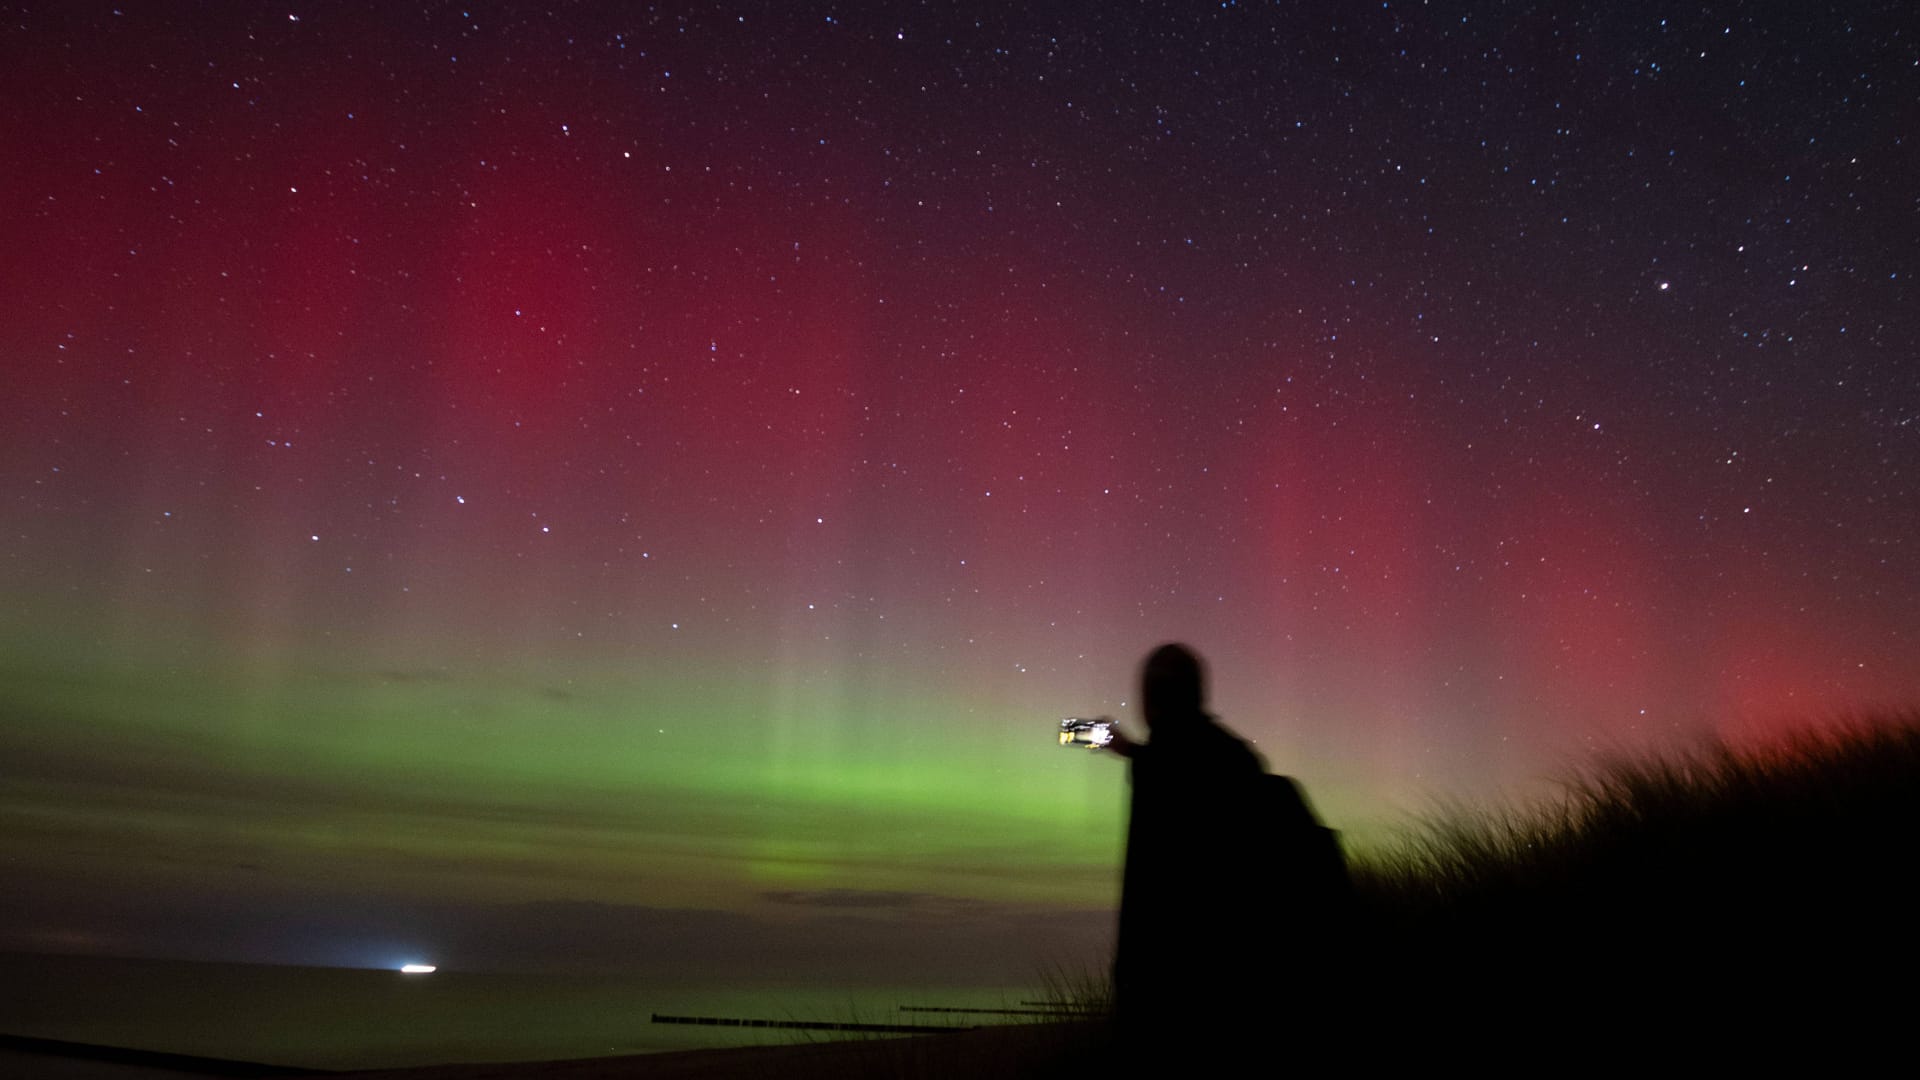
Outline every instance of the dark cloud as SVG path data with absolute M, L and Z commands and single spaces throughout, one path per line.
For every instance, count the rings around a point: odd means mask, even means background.
M 436 669 L 382 669 L 374 673 L 374 678 L 380 681 L 392 683 L 414 683 L 437 684 L 452 682 L 452 676 L 447 672 Z
M 761 892 L 760 897 L 774 904 L 808 907 L 833 908 L 903 908 L 912 906 L 927 898 L 927 894 L 913 892 L 847 889 L 827 889 L 823 890 L 785 890 Z
M 815 909 L 861 911 L 883 911 L 944 918 L 976 917 L 990 913 L 994 906 L 976 898 L 949 896 L 922 892 L 831 888 L 818 890 L 776 890 L 759 893 L 760 898 L 775 905 Z

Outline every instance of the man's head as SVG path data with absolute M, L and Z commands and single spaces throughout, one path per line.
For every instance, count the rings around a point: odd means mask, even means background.
M 1197 654 L 1184 645 L 1170 643 L 1159 647 L 1148 656 L 1141 670 L 1141 696 L 1143 715 L 1149 728 L 1163 731 L 1184 726 L 1202 717 L 1205 703 L 1203 664 Z

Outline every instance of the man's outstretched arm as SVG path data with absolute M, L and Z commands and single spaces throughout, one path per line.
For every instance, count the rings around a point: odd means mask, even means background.
M 1099 749 L 1127 758 L 1132 758 L 1138 749 L 1143 745 L 1128 738 L 1118 726 L 1110 728 L 1110 740 Z

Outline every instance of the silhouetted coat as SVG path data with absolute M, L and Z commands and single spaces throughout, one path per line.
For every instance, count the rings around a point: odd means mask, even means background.
M 1213 1022 L 1230 1026 L 1308 990 L 1305 983 L 1317 983 L 1336 911 L 1345 904 L 1346 870 L 1333 834 L 1317 823 L 1292 779 L 1268 775 L 1257 752 L 1208 718 L 1161 734 L 1133 752 L 1131 808 L 1115 964 L 1116 1015 L 1129 1028 L 1181 1029 Z
M 1115 964 L 1116 1007 L 1123 1023 L 1186 1026 L 1203 1002 L 1242 992 L 1253 956 L 1247 956 L 1251 914 L 1246 905 L 1259 877 L 1257 857 L 1248 844 L 1265 764 L 1248 745 L 1205 717 L 1180 730 L 1167 725 L 1133 753 L 1131 768 L 1132 795 Z

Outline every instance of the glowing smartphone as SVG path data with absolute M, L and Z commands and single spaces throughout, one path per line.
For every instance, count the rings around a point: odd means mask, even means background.
M 1059 726 L 1059 745 L 1092 749 L 1108 746 L 1113 737 L 1113 721 L 1069 717 L 1061 720 Z

